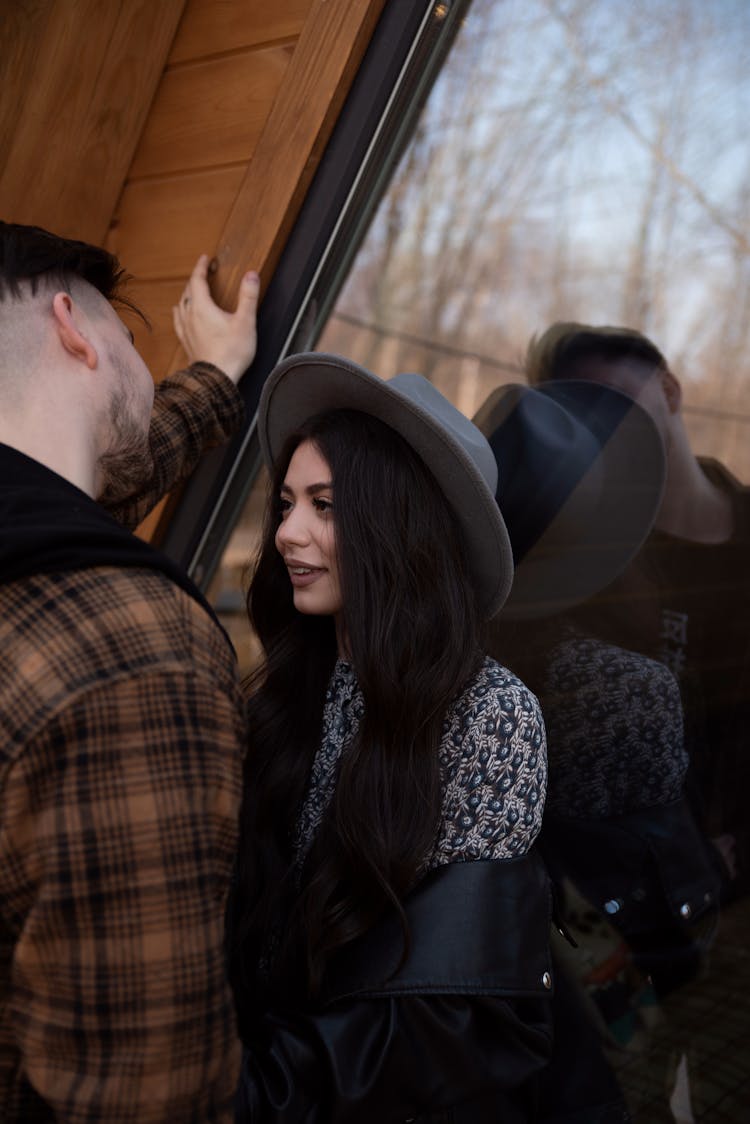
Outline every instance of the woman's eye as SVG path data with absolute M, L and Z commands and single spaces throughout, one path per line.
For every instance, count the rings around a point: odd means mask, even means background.
M 292 504 L 290 500 L 282 497 L 278 501 L 278 510 L 283 518 L 292 508 Z
M 326 513 L 333 510 L 333 505 L 332 500 L 320 497 L 317 497 L 314 501 L 315 508 L 322 513 Z

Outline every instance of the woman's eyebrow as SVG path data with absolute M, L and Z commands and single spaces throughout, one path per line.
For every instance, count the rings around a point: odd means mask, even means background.
M 306 486 L 304 489 L 305 494 L 313 495 L 318 492 L 328 490 L 333 490 L 332 482 L 318 482 Z M 282 483 L 280 490 L 281 493 L 293 494 L 293 489 L 286 483 Z

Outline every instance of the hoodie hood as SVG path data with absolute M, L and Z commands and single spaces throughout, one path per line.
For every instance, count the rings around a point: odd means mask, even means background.
M 37 461 L 4 444 L 0 444 L 0 585 L 35 575 L 109 566 L 143 568 L 160 571 L 192 597 L 216 620 L 213 610 L 195 585 L 174 561 L 138 538 L 111 518 L 103 508 L 77 487 Z

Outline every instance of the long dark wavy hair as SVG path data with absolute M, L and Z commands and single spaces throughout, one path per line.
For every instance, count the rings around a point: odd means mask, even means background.
M 248 682 L 250 735 L 246 765 L 238 874 L 229 910 L 229 959 L 239 1014 L 257 1003 L 264 988 L 311 997 L 319 992 L 331 955 L 365 931 L 391 906 L 400 913 L 406 957 L 409 933 L 401 904 L 434 846 L 441 806 L 438 752 L 447 705 L 482 661 L 482 616 L 458 525 L 432 474 L 407 443 L 387 425 L 359 411 L 337 410 L 311 419 L 287 441 L 273 473 L 263 538 L 247 601 L 250 620 L 262 643 L 265 661 Z M 364 700 L 364 716 L 355 742 L 344 755 L 333 799 L 301 871 L 295 870 L 290 843 L 321 734 L 325 692 L 337 655 L 333 619 L 300 614 L 294 607 L 292 586 L 273 539 L 281 518 L 280 489 L 295 448 L 305 440 L 311 440 L 331 468 L 335 538 L 348 651 Z M 259 981 L 256 967 L 271 960 L 271 971 Z

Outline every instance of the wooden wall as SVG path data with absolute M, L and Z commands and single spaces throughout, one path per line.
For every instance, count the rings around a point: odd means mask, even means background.
M 101 244 L 106 234 L 187 0 L 103 0 L 0 0 L 0 154 L 0 216 L 6 220 L 44 226 L 61 234 Z
M 222 304 L 232 305 L 241 273 L 252 266 L 268 281 L 385 0 L 135 0 L 0 0 L 0 33 L 3 93 L 0 115 L 0 215 L 7 220 L 40 224 L 63 234 L 109 245 L 136 280 L 131 293 L 152 321 L 152 332 L 134 325 L 138 345 L 157 379 L 182 361 L 171 330 L 171 310 L 200 251 L 219 259 L 213 290 Z

